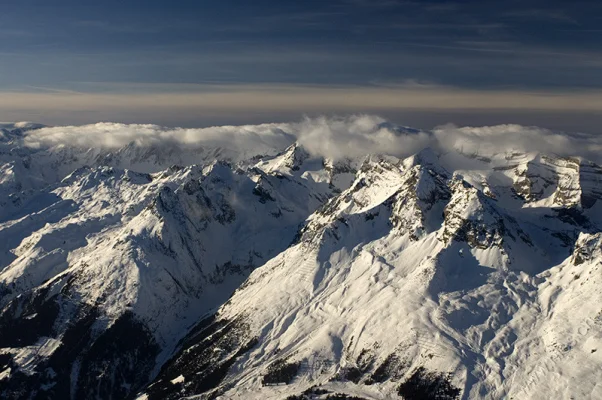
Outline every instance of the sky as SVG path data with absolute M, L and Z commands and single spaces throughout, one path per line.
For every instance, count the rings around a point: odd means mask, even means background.
M 379 114 L 395 122 L 426 128 L 449 122 L 464 125 L 484 125 L 514 123 L 574 131 L 602 132 L 602 2 L 594 0 L 450 1 L 373 0 L 291 1 L 287 0 L 147 1 L 0 0 L 0 121 L 26 120 L 50 124 L 79 124 L 106 121 L 188 127 L 292 120 L 307 115 L 363 113 Z

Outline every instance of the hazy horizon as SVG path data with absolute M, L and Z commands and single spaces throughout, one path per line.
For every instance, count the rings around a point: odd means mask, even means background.
M 356 113 L 379 114 L 397 123 L 428 129 L 441 124 L 482 125 L 513 123 L 542 126 L 551 129 L 602 133 L 602 36 L 599 27 L 602 4 L 592 1 L 478 1 L 336 0 L 327 2 L 257 1 L 206 2 L 182 1 L 175 5 L 162 1 L 150 1 L 141 6 L 111 0 L 96 4 L 64 0 L 50 4 L 39 0 L 18 3 L 8 2 L 0 19 L 0 55 L 0 119 L 12 121 L 27 120 L 53 125 L 85 124 L 104 121 L 190 127 L 299 120 L 304 115 L 346 115 Z

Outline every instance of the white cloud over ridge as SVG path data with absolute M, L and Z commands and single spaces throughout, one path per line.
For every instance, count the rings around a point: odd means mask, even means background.
M 310 153 L 317 154 L 336 159 L 347 157 L 356 157 L 368 154 L 386 154 L 398 156 L 410 155 L 429 145 L 432 140 L 430 133 L 397 126 L 391 124 L 379 117 L 368 115 L 355 115 L 344 118 L 329 118 L 323 117 L 312 119 L 307 118 L 300 123 L 292 125 L 299 143 L 305 147 Z
M 285 147 L 294 141 L 294 137 L 290 134 L 285 132 L 278 124 L 267 124 L 247 126 L 223 126 L 193 129 L 183 128 L 168 128 L 150 124 L 128 124 L 104 122 L 90 125 L 47 127 L 41 129 L 29 131 L 25 137 L 24 144 L 29 147 L 39 148 L 61 145 L 67 145 L 85 148 L 117 149 L 133 143 L 138 146 L 154 146 L 163 144 L 178 145 L 189 148 L 208 147 L 222 147 L 236 149 L 251 149 L 265 146 L 278 148 Z
M 538 152 L 546 154 L 555 154 L 563 156 L 571 156 L 582 157 L 598 163 L 602 161 L 602 136 L 579 133 L 556 132 L 545 128 L 512 124 L 476 127 L 457 127 L 453 125 L 439 126 L 432 131 L 438 145 L 445 149 L 460 149 L 465 153 L 492 154 L 512 151 L 529 152 Z
M 100 123 L 91 125 L 47 127 L 29 131 L 23 139 L 26 146 L 42 148 L 63 145 L 91 148 L 115 149 L 134 143 L 139 146 L 154 146 L 163 144 L 178 145 L 184 148 L 207 147 L 218 147 L 225 148 L 244 154 L 259 154 L 264 148 L 283 149 L 296 140 L 313 154 L 338 159 L 345 157 L 356 157 L 368 154 L 385 154 L 403 157 L 413 154 L 425 147 L 438 147 L 445 151 L 454 148 L 470 153 L 489 154 L 516 151 L 551 153 L 566 156 L 580 156 L 596 162 L 602 162 L 602 137 L 595 135 L 555 132 L 544 128 L 515 125 L 502 125 L 478 127 L 459 127 L 452 125 L 441 126 L 427 132 L 395 125 L 375 115 L 352 115 L 344 117 L 305 118 L 299 122 L 233 126 L 219 126 L 194 129 L 161 127 L 157 125 L 143 124 Z

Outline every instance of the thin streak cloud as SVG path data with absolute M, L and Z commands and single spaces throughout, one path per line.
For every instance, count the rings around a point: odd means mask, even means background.
M 388 87 L 283 85 L 212 85 L 195 92 L 171 92 L 167 91 L 140 93 L 77 93 L 56 91 L 51 93 L 0 92 L 0 108 L 11 110 L 55 110 L 72 111 L 96 109 L 128 109 L 145 108 L 151 110 L 178 108 L 184 109 L 211 110 L 216 109 L 234 111 L 270 109 L 276 111 L 280 110 L 317 111 L 348 111 L 355 108 L 368 110 L 375 109 L 472 109 L 476 110 L 499 109 L 570 110 L 593 111 L 602 111 L 602 90 L 535 91 L 519 90 L 475 90 L 441 86 L 412 84 Z

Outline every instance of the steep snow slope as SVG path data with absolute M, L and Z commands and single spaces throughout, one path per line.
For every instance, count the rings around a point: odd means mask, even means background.
M 492 188 L 488 195 L 459 175 L 448 172 L 436 154 L 428 149 L 409 159 L 371 158 L 362 165 L 352 185 L 309 217 L 297 243 L 256 270 L 214 318 L 203 321 L 142 397 L 177 398 L 203 393 L 206 397 L 235 398 L 324 398 L 335 393 L 369 399 L 410 398 L 545 398 L 560 393 L 562 397 L 595 398 L 599 391 L 600 372 L 597 351 L 602 342 L 598 323 L 600 290 L 596 279 L 600 258 L 599 234 L 582 233 L 575 245 L 567 245 L 582 227 L 573 220 L 559 220 L 551 207 L 543 210 L 518 197 L 507 209 L 493 194 L 501 189 L 496 169 L 490 175 L 473 172 L 482 187 Z M 539 243 L 558 250 L 548 256 Z M 581 301 L 589 304 L 582 310 L 575 309 Z
M 263 170 L 258 166 L 242 169 L 218 160 L 206 166 L 174 167 L 153 175 L 108 167 L 79 168 L 60 182 L 38 192 L 35 210 L 30 205 L 26 214 L 0 223 L 0 292 L 0 344 L 5 361 L 3 394 L 9 397 L 23 395 L 86 398 L 93 396 L 122 398 L 133 394 L 173 350 L 178 341 L 198 319 L 223 304 L 252 270 L 285 249 L 292 241 L 305 218 L 333 194 L 333 185 L 306 178 L 320 162 L 309 159 L 307 165 L 297 165 L 299 175 L 289 176 L 277 169 Z M 109 377 L 96 385 L 91 385 L 101 371 Z M 281 156 L 297 151 L 294 146 Z

